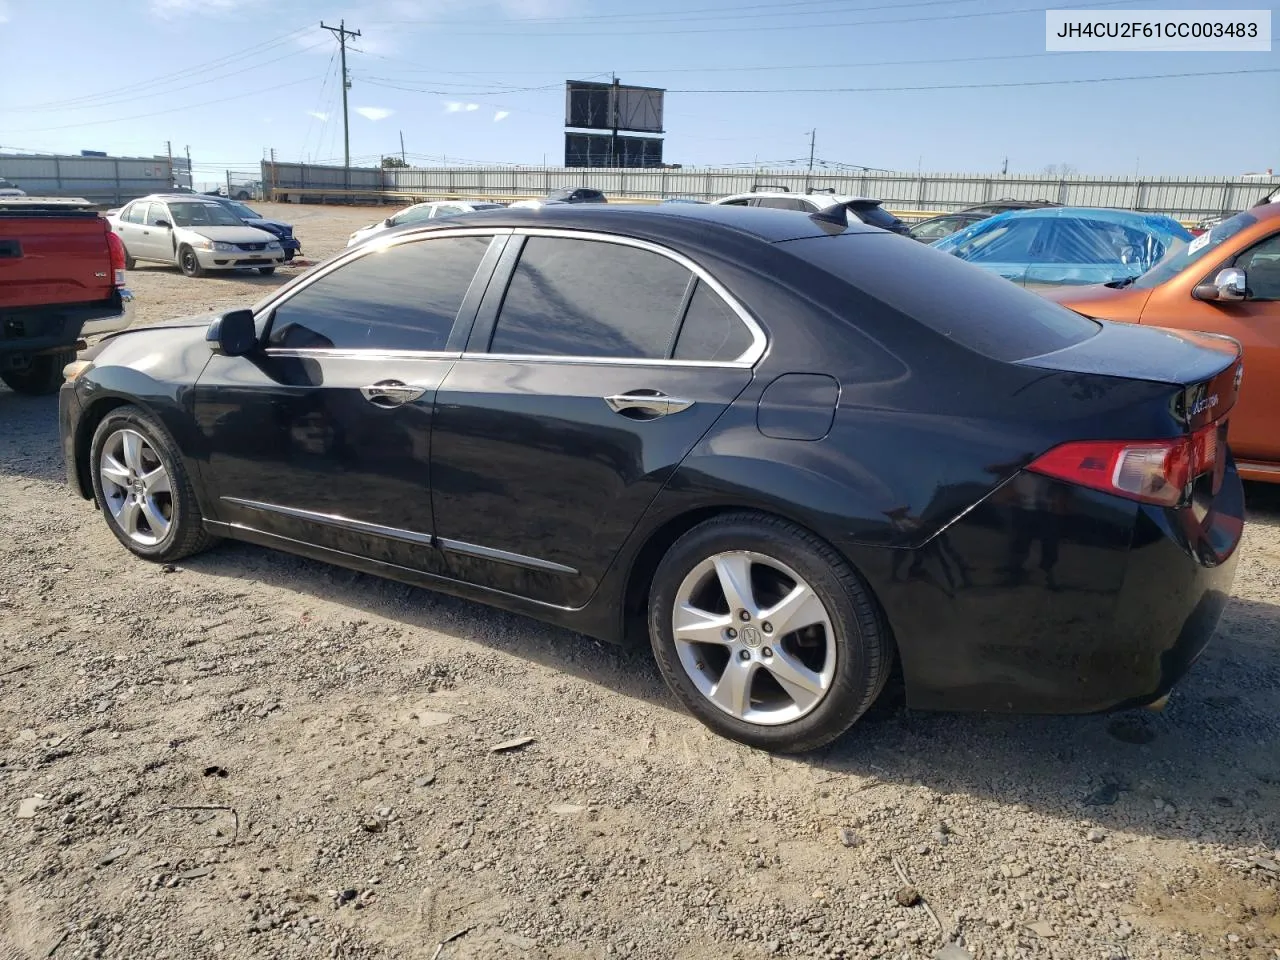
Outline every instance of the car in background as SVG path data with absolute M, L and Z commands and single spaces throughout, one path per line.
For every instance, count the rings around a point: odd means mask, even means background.
M 839 194 L 829 191 L 812 191 L 806 194 L 794 194 L 784 188 L 777 190 L 756 190 L 750 193 L 730 195 L 711 202 L 716 205 L 742 207 L 754 207 L 789 210 L 812 214 L 837 206 L 842 206 L 863 223 L 904 235 L 908 233 L 909 227 L 894 215 L 883 209 L 880 200 Z
M 218 195 L 202 194 L 201 199 L 215 202 L 225 207 L 247 224 L 273 234 L 280 242 L 287 262 L 293 260 L 295 256 L 301 253 L 301 242 L 294 236 L 292 224 L 264 217 L 241 201 Z
M 482 210 L 501 209 L 504 205 L 496 202 L 478 201 L 447 200 L 425 202 L 409 206 L 382 220 L 361 228 L 351 234 L 347 246 L 359 243 L 386 230 L 406 225 L 422 223 L 428 220 L 449 217 Z
M 68 480 L 125 550 L 154 564 L 172 563 L 230 537 L 515 610 L 606 641 L 647 643 L 673 694 L 715 732 L 766 750 L 817 750 L 856 723 L 898 671 L 910 708 L 1083 713 L 1161 702 L 1210 641 L 1232 589 L 1244 512 L 1242 487 L 1226 442 L 1241 354 L 1232 340 L 1093 321 L 914 242 L 828 210 L 812 215 L 715 205 L 560 205 L 430 221 L 349 249 L 248 309 L 123 332 L 84 356 L 59 393 L 59 423 Z
M 536 209 L 546 205 L 593 203 L 607 203 L 607 196 L 601 191 L 593 188 L 581 187 L 563 187 L 549 193 L 545 198 L 514 201 L 509 207 L 516 209 Z
M 670 197 L 664 198 L 659 203 L 668 204 L 705 204 L 710 201 L 695 198 L 677 197 Z
M 987 217 L 1018 210 L 1043 209 L 1062 206 L 1060 202 L 1045 200 L 1022 200 L 1010 198 L 998 200 L 962 208 L 955 213 L 976 214 Z
M 272 233 L 247 225 L 225 207 L 206 198 L 183 195 L 161 195 L 157 194 L 133 201 L 107 219 L 124 244 L 127 269 L 132 269 L 136 261 L 143 260 L 177 265 L 187 277 L 199 277 L 210 271 L 256 268 L 262 275 L 271 275 L 284 260 L 283 246 Z
M 950 213 L 926 219 L 910 225 L 906 235 L 922 242 L 931 244 L 986 218 L 987 214 L 973 213 Z
M 0 178 L 0 197 L 15 198 L 27 196 L 26 192 L 10 181 L 4 178 Z
M 1238 402 L 1231 416 L 1231 446 L 1244 478 L 1280 484 L 1280 326 L 1280 204 L 1268 203 L 1234 215 L 1184 245 L 1179 244 L 1143 275 L 1107 285 L 1061 288 L 1046 295 L 1089 317 L 1174 329 L 1202 331 L 1231 337 L 1242 345 L 1246 371 Z M 1213 405 L 1219 399 L 1207 394 L 1195 402 Z
M 1177 244 L 1192 240 L 1192 234 L 1171 217 L 1100 208 L 1080 207 L 1049 207 L 1003 213 L 982 220 L 933 244 L 933 248 L 954 256 L 1034 290 L 1058 286 L 1103 283 L 1135 277 L 1147 271 Z

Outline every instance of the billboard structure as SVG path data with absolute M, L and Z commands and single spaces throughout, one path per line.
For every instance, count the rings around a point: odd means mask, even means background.
M 663 134 L 664 89 L 624 85 L 615 79 L 612 83 L 566 81 L 565 127 L 581 130 L 610 131 L 606 134 L 566 132 L 565 167 L 653 167 L 662 165 L 662 137 L 619 136 L 620 131 L 629 134 Z

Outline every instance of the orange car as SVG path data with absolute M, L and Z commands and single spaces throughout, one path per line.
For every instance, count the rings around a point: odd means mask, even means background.
M 1230 417 L 1229 438 L 1242 478 L 1280 483 L 1280 203 L 1267 203 L 1232 216 L 1168 255 L 1139 278 L 1109 284 L 1059 288 L 1043 294 L 1078 312 L 1094 318 L 1229 335 L 1244 347 L 1244 377 L 1237 403 Z

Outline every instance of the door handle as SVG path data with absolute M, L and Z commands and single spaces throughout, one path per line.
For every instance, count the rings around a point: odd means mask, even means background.
M 376 406 L 387 408 L 397 407 L 418 399 L 425 394 L 428 388 L 424 386 L 408 384 L 397 380 L 385 380 L 363 387 L 359 390 L 366 400 Z
M 605 402 L 614 412 L 632 419 L 644 420 L 657 418 L 682 411 L 693 405 L 694 401 L 669 396 L 657 390 L 636 390 L 625 393 L 607 396 L 603 398 Z

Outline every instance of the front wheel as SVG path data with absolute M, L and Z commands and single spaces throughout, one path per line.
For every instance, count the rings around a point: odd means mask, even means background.
M 782 752 L 801 752 L 819 748 L 843 734 L 874 703 L 890 674 L 893 646 L 878 607 L 861 578 L 831 546 L 797 525 L 760 514 L 736 513 L 713 518 L 690 530 L 669 549 L 655 576 L 650 592 L 649 629 L 654 656 L 667 684 L 690 711 L 715 732 L 755 747 Z
M 203 276 L 205 272 L 194 250 L 190 247 L 185 245 L 179 249 L 179 266 L 184 275 L 195 278 Z
M 269 266 L 267 267 L 261 267 L 257 268 L 260 274 L 265 276 L 269 276 L 274 274 L 276 270 L 276 266 Z
M 72 350 L 63 352 L 30 357 L 25 365 L 0 374 L 0 379 L 15 392 L 31 395 L 44 395 L 56 393 L 64 380 L 62 372 L 64 367 L 76 359 L 76 352 Z
M 113 535 L 138 557 L 158 562 L 171 562 L 206 549 L 216 539 L 205 531 L 198 503 L 178 450 L 166 430 L 153 418 L 139 407 L 121 406 L 109 412 L 95 430 L 90 449 L 93 492 Z

